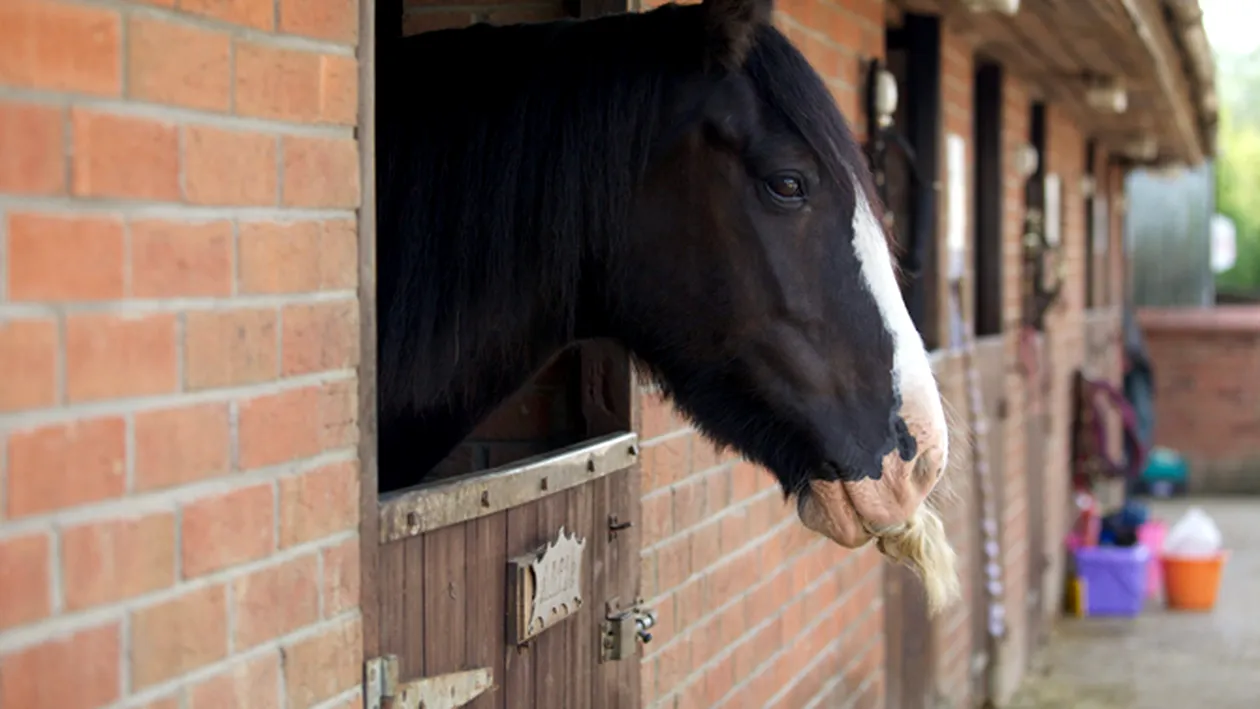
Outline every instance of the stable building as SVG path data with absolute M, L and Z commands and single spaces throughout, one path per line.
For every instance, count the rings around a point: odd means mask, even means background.
M 1213 156 L 1216 110 L 1211 61 L 1195 0 L 781 0 L 773 20 L 822 76 L 869 157 L 905 275 L 903 292 L 954 415 L 977 435 L 978 447 L 959 434 L 944 517 L 963 564 L 964 602 L 931 619 L 917 579 L 870 548 L 847 552 L 803 529 L 769 474 L 711 445 L 636 375 L 624 350 L 598 343 L 568 351 L 469 435 L 426 486 L 382 491 L 377 461 L 374 81 L 395 38 L 438 29 L 648 11 L 651 5 L 613 0 L 278 0 L 103 3 L 86 0 L 15 0 L 0 7 L 0 622 L 0 707 L 118 709 L 429 707 L 777 707 L 969 707 L 1009 699 L 1061 606 L 1070 493 L 1074 377 L 1079 373 L 1120 380 L 1126 174 L 1137 166 L 1199 165 Z M 545 619 L 531 603 L 542 597 L 569 601 Z

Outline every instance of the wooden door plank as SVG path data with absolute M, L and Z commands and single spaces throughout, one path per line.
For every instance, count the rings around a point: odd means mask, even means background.
M 591 497 L 596 486 L 589 484 L 568 490 L 566 515 L 578 537 L 586 540 L 583 563 L 581 583 L 584 604 L 575 618 L 566 621 L 568 655 L 567 670 L 569 674 L 565 686 L 565 706 L 578 708 L 585 706 L 590 694 L 592 674 L 597 652 L 596 640 L 599 626 L 598 619 L 602 614 L 596 612 L 603 602 L 591 597 L 593 542 L 597 536 L 607 538 L 606 519 L 602 524 L 592 518 L 593 508 Z
M 495 689 L 479 697 L 467 706 L 471 709 L 505 709 L 505 656 L 503 650 L 506 622 L 506 580 L 507 514 L 505 512 L 476 519 L 466 524 L 466 571 L 468 594 L 466 623 L 467 637 L 465 664 L 467 668 L 491 667 Z
M 640 468 L 637 464 L 610 477 L 608 501 L 610 515 L 616 515 L 621 522 L 630 522 L 632 526 L 618 534 L 616 539 L 609 544 L 608 559 L 611 587 L 620 598 L 624 608 L 632 605 L 640 593 L 639 581 L 640 563 Z M 620 709 L 639 709 L 640 701 L 639 659 L 641 655 L 641 650 L 633 657 L 612 664 L 616 667 L 616 676 L 612 686 L 613 700 L 608 706 Z
M 378 581 L 380 590 L 377 632 L 379 652 L 386 654 L 397 654 L 405 658 L 407 631 L 407 606 L 405 597 L 407 560 L 405 540 L 385 545 L 379 545 L 377 555 L 379 576 Z M 404 673 L 406 668 L 400 668 Z
M 534 648 L 532 644 L 517 646 L 504 643 L 502 647 L 504 658 L 504 673 L 501 685 L 505 700 L 505 706 L 511 709 L 530 706 L 534 695 Z M 538 542 L 537 525 L 538 502 L 534 502 L 523 506 L 509 509 L 505 512 L 506 520 L 506 559 L 524 554 L 536 547 Z
M 884 562 L 883 586 L 884 610 L 886 699 L 889 707 L 902 707 L 902 689 L 904 682 L 904 639 L 902 605 L 902 578 L 890 563 Z
M 590 577 L 592 622 L 597 628 L 606 611 L 605 603 L 617 594 L 611 584 L 610 571 L 608 563 L 609 537 L 605 534 L 592 535 L 588 545 L 591 561 Z M 617 663 L 600 663 L 596 657 L 591 674 L 590 707 L 614 707 L 614 689 L 618 670 Z M 609 516 L 609 481 L 621 473 L 616 473 L 598 480 L 589 486 L 593 520 L 607 520 Z
M 535 663 L 534 707 L 565 709 L 564 698 L 564 685 L 569 675 L 566 665 L 568 640 L 566 624 L 576 621 L 570 617 L 559 626 L 554 626 L 540 633 L 532 641 Z M 567 517 L 567 492 L 550 495 L 538 501 L 538 513 L 536 536 L 539 544 L 554 541 L 563 524 L 567 533 L 573 528 Z
M 424 609 L 426 567 L 424 537 L 412 537 L 395 545 L 404 548 L 406 562 L 404 581 L 400 591 L 385 592 L 400 599 L 403 606 L 401 629 L 404 635 L 399 648 L 401 679 L 413 679 L 423 676 L 425 652 L 424 642 L 425 632 L 425 620 Z M 390 589 L 395 587 L 383 585 L 381 589 Z
M 465 571 L 466 555 L 466 522 L 431 531 L 424 535 L 425 588 L 424 599 L 424 676 L 433 676 L 463 670 L 466 644 L 466 618 L 467 592 Z

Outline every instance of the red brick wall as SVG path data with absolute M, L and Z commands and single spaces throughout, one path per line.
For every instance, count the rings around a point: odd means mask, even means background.
M 357 538 L 355 216 L 359 195 L 356 143 L 356 3 L 349 0 L 158 1 L 145 5 L 44 0 L 11 0 L 0 12 L 0 371 L 23 373 L 0 381 L 0 568 L 27 583 L 0 585 L 0 707 L 357 707 L 360 675 Z M 661 616 L 641 663 L 646 706 L 884 706 L 883 563 L 872 548 L 848 553 L 801 530 L 767 472 L 718 454 L 648 388 L 638 387 L 643 446 L 643 595 Z M 1007 418 L 990 429 L 1003 439 L 1003 568 L 1012 634 L 1003 646 L 1001 688 L 1011 689 L 1024 667 L 1021 621 L 1030 556 L 1026 522 L 1030 496 L 1047 509 L 1046 550 L 1055 566 L 1042 599 L 1054 604 L 1065 516 L 1070 375 L 1085 357 L 1083 201 L 1078 192 L 1084 141 L 1070 116 L 1051 106 L 1049 166 L 1063 177 L 1069 283 L 1065 302 L 1048 318 L 1052 417 L 1043 490 L 1028 490 L 1023 468 L 1028 391 L 1015 366 L 1020 308 L 1023 190 L 1008 157 L 1027 140 L 1030 85 L 1008 73 L 1005 91 L 1004 302 Z M 795 0 L 781 3 L 776 21 L 814 63 L 860 134 L 860 60 L 883 54 L 883 0 Z M 934 621 L 936 694 L 957 707 L 969 705 L 974 608 L 963 605 Z M 481 7 L 413 2 L 406 11 L 406 30 L 558 16 L 557 3 L 519 1 Z M 945 128 L 971 140 L 972 46 L 947 30 L 944 53 Z M 969 584 L 977 557 L 969 454 L 961 435 L 955 441 L 957 502 L 944 512 Z M 951 409 L 965 422 L 966 398 L 959 358 L 940 351 L 936 368 Z
M 1260 492 L 1260 308 L 1251 305 L 1205 309 L 1154 309 L 1141 311 L 1139 317 L 1151 358 L 1155 382 L 1155 444 L 1171 448 L 1185 456 L 1190 466 L 1190 486 L 1196 492 Z
M 355 367 L 358 358 L 355 209 L 359 200 L 357 149 L 357 3 L 352 0 L 159 1 L 146 4 L 13 0 L 0 4 L 0 372 L 0 569 L 0 705 L 11 708 L 357 706 L 360 682 Z

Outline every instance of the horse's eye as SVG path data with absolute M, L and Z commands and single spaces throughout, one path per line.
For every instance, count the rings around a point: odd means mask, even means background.
M 765 181 L 766 186 L 773 197 L 786 201 L 798 201 L 804 197 L 804 185 L 802 179 L 792 174 L 779 174 L 768 177 Z

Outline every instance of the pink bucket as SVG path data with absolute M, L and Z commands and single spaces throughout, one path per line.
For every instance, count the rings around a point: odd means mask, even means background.
M 1150 558 L 1147 575 L 1147 594 L 1149 598 L 1157 598 L 1163 585 L 1163 571 L 1161 561 L 1163 546 L 1168 529 L 1166 522 L 1152 519 L 1138 527 L 1137 534 L 1138 542 L 1150 550 Z

